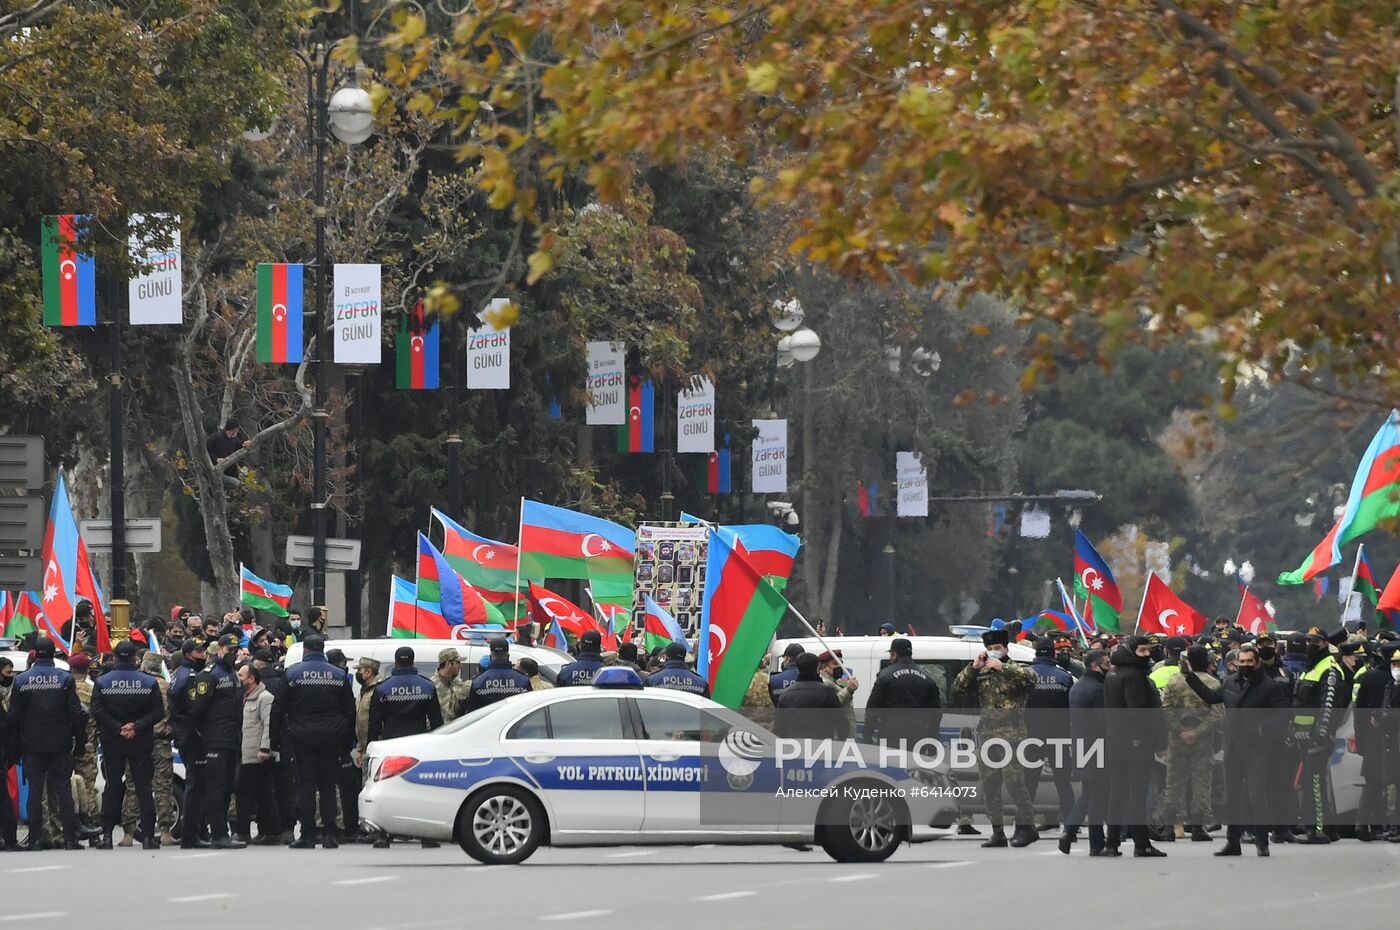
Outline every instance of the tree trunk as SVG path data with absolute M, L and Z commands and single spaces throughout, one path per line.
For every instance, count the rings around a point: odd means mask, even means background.
M 215 580 L 212 588 L 207 592 L 203 609 L 206 614 L 220 614 L 238 603 L 239 584 L 234 563 L 234 554 L 227 514 L 227 499 L 220 474 L 216 472 L 205 451 L 201 408 L 194 392 L 192 367 L 189 363 L 192 352 L 191 337 L 186 337 L 186 345 L 179 364 L 175 366 L 174 380 L 188 455 L 188 462 L 196 480 L 196 497 L 205 531 L 205 539 Z

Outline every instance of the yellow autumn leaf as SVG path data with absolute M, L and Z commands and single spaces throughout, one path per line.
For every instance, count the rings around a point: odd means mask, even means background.
M 776 65 L 770 62 L 766 62 L 756 66 L 746 67 L 746 77 L 748 90 L 753 93 L 762 94 L 771 94 L 777 89 L 780 78 L 780 74 Z
M 483 319 L 497 331 L 508 329 L 516 323 L 519 317 L 519 306 L 513 301 L 508 301 L 502 304 L 490 307 L 483 315 Z
M 529 269 L 526 280 L 527 284 L 534 284 L 552 269 L 553 263 L 553 258 L 548 252 L 537 251 L 529 255 L 528 262 Z

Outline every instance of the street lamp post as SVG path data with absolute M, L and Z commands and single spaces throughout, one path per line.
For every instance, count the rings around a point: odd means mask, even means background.
M 327 210 L 325 202 L 325 163 L 329 131 L 345 143 L 353 145 L 367 140 L 372 131 L 372 106 L 368 93 L 357 86 L 341 88 L 327 100 L 328 82 L 332 51 L 325 43 L 317 43 L 310 58 L 303 57 L 308 76 L 308 134 L 313 146 L 315 162 L 314 206 L 315 236 L 315 300 L 313 310 L 316 371 L 313 401 L 313 470 L 312 509 L 313 551 L 312 598 L 315 605 L 324 607 L 326 599 L 326 511 L 328 506 L 326 450 L 329 414 L 326 409 L 329 354 L 325 339 L 328 292 L 326 238 Z

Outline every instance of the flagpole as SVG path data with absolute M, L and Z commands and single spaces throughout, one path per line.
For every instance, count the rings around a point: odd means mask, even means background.
M 1235 622 L 1235 627 L 1240 627 L 1241 625 L 1240 621 L 1242 616 L 1242 611 L 1248 597 L 1248 593 L 1249 589 L 1247 584 L 1242 586 L 1242 595 Z
M 1087 649 L 1088 642 L 1084 632 L 1085 625 L 1077 611 L 1076 607 L 1072 598 L 1070 598 L 1061 579 L 1057 576 L 1056 583 L 1062 597 L 1062 602 L 1068 606 L 1082 645 Z
M 514 589 L 514 593 L 517 609 L 519 603 L 520 595 L 519 586 L 521 570 L 521 561 L 523 554 L 523 506 L 526 500 L 522 495 L 520 503 L 517 539 L 517 551 L 516 555 L 517 567 Z M 532 641 L 534 638 L 534 621 L 530 619 L 530 613 L 527 600 L 527 620 L 531 625 Z M 517 640 L 519 636 L 519 619 L 515 618 L 515 623 Z M 544 633 L 542 627 L 540 633 Z
M 1145 603 L 1150 583 L 1153 573 L 1149 570 L 1146 577 L 1142 599 L 1135 623 L 1133 633 L 1136 634 L 1139 628 L 1142 615 L 1145 608 Z
M 1355 592 L 1355 583 L 1359 569 L 1359 565 L 1364 549 L 1364 543 L 1358 545 L 1356 556 L 1354 560 L 1353 570 L 1345 601 L 1343 603 L 1340 622 L 1344 624 L 1347 611 L 1353 595 Z

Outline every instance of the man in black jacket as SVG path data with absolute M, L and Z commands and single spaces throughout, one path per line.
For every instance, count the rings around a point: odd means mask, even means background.
M 27 810 L 31 833 L 24 848 L 28 850 L 42 849 L 43 802 L 46 789 L 56 801 L 63 827 L 65 850 L 80 850 L 71 784 L 73 759 L 82 754 L 86 741 L 86 715 L 82 708 L 72 676 L 54 665 L 55 646 L 51 638 L 41 637 L 35 642 L 35 663 L 15 678 L 10 714 L 17 723 L 25 773 L 30 787 Z
M 1285 684 L 1267 673 L 1253 643 L 1239 646 L 1236 663 L 1237 670 L 1226 678 L 1219 689 L 1209 688 L 1183 659 L 1181 672 L 1188 686 L 1205 701 L 1226 706 L 1225 794 L 1228 818 L 1227 843 L 1216 856 L 1237 856 L 1241 854 L 1240 841 L 1245 829 L 1252 829 L 1258 856 L 1269 856 L 1269 826 L 1275 821 L 1270 809 L 1271 771 L 1284 762 L 1279 751 L 1287 727 L 1289 695 Z
M 240 449 L 250 448 L 252 444 L 235 420 L 230 419 L 224 424 L 223 429 L 210 435 L 206 440 L 206 448 L 212 462 L 217 468 L 221 462 Z M 231 466 L 222 470 L 222 481 L 227 488 L 235 488 L 240 485 L 236 466 Z
M 444 725 L 441 707 L 433 683 L 418 672 L 415 665 L 415 653 L 411 647 L 401 646 L 394 652 L 395 665 L 389 676 L 377 685 L 370 706 L 368 740 L 390 739 L 427 732 Z
M 1087 821 L 1089 838 L 1089 856 L 1103 856 L 1106 843 L 1105 824 L 1107 817 L 1108 795 L 1107 773 L 1099 756 L 1093 754 L 1096 747 L 1101 750 L 1106 734 L 1104 716 L 1104 682 L 1110 667 L 1106 650 L 1094 649 L 1086 653 L 1083 662 L 1086 671 L 1071 688 L 1068 697 L 1071 740 L 1078 751 L 1082 751 L 1086 760 L 1100 759 L 1099 763 L 1090 762 L 1077 768 L 1080 784 L 1080 792 L 1066 821 L 1057 848 L 1067 855 L 1081 825 Z
M 282 840 L 288 844 L 295 839 L 296 805 L 296 787 L 295 760 L 288 725 L 286 710 L 289 698 L 289 690 L 283 670 L 271 650 L 256 652 L 253 657 L 264 687 L 274 698 L 271 720 L 274 788 L 278 806 L 279 821 L 284 827 Z
M 894 746 L 904 740 L 906 750 L 912 752 L 919 741 L 938 738 L 942 715 L 941 695 L 937 684 L 929 673 L 912 659 L 912 643 L 901 637 L 890 640 L 890 663 L 878 673 L 867 701 L 866 720 L 868 740 Z
M 297 763 L 298 785 L 298 812 L 301 823 L 301 837 L 290 846 L 299 849 L 314 848 L 317 842 L 315 826 L 318 800 L 322 823 L 326 825 L 321 841 L 324 848 L 337 848 L 339 843 L 335 835 L 337 786 L 340 756 L 354 746 L 355 699 L 348 675 L 329 663 L 324 653 L 325 641 L 323 635 L 312 633 L 303 640 L 304 660 L 286 671 L 289 697 L 286 710 Z
M 1165 719 L 1157 690 L 1148 677 L 1151 647 L 1146 637 L 1135 635 L 1129 637 L 1115 649 L 1110 659 L 1111 668 L 1105 679 L 1106 755 L 1109 771 L 1109 799 L 1108 818 L 1111 825 L 1106 836 L 1105 855 L 1116 855 L 1124 828 L 1134 841 L 1134 857 L 1165 857 L 1165 853 L 1150 844 L 1147 826 L 1147 795 L 1153 776 L 1154 754 L 1166 747 Z
M 242 688 L 234 672 L 240 638 L 233 634 L 224 634 L 215 645 L 215 661 L 196 676 L 190 700 L 191 718 L 205 750 L 206 808 L 213 848 L 240 849 L 247 845 L 229 835 L 229 806 L 239 764 L 242 724 Z
M 102 802 L 102 834 L 98 848 L 113 849 L 112 833 L 120 818 L 125 789 L 125 773 L 129 764 L 139 807 L 143 850 L 158 850 L 162 844 L 155 828 L 156 814 L 152 791 L 154 769 L 153 748 L 153 729 L 165 716 L 164 702 L 154 676 L 138 671 L 136 663 L 137 646 L 129 639 L 117 643 L 114 649 L 116 664 L 113 670 L 99 677 L 93 684 L 90 711 L 98 730 L 103 752 L 106 781 Z
M 193 634 L 182 642 L 182 663 L 173 676 L 169 688 L 174 743 L 185 765 L 184 807 L 182 812 L 183 828 L 181 847 L 187 849 L 208 846 L 199 836 L 207 827 L 204 800 L 207 790 L 205 750 L 192 716 L 192 701 L 197 679 L 205 667 L 207 654 L 206 644 L 200 635 Z
M 834 688 L 820 680 L 818 656 L 805 652 L 796 658 L 797 677 L 794 682 L 780 693 L 772 731 L 780 738 L 817 741 L 847 739 L 850 734 L 847 721 Z

